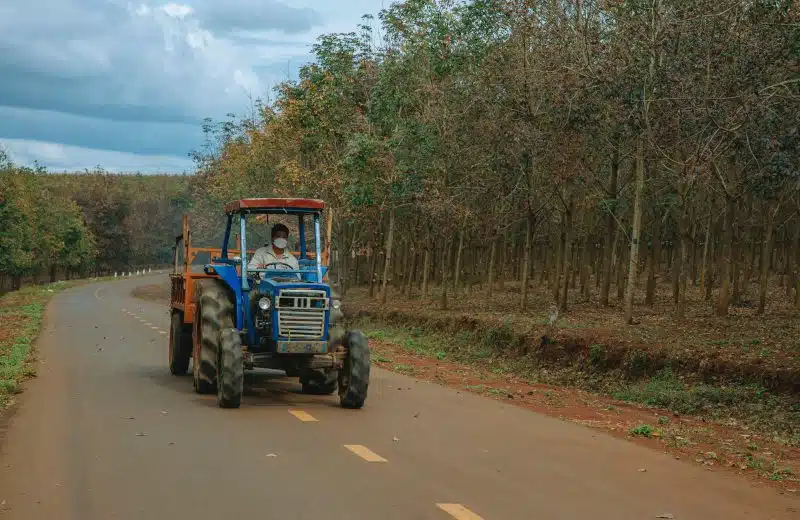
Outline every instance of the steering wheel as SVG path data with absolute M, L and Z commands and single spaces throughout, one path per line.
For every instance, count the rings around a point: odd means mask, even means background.
M 266 264 L 260 264 L 263 265 L 265 269 L 269 267 L 266 266 L 275 265 L 283 265 L 287 267 L 291 270 L 295 270 L 293 266 L 285 262 L 275 261 L 277 262 L 270 262 Z

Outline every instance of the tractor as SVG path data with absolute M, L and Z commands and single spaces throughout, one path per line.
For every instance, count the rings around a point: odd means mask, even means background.
M 331 395 L 338 390 L 340 406 L 360 410 L 367 396 L 370 371 L 370 355 L 367 338 L 358 330 L 347 331 L 342 327 L 343 315 L 338 295 L 327 282 L 331 221 L 328 214 L 326 245 L 323 253 L 321 218 L 326 205 L 322 200 L 289 198 L 250 198 L 231 202 L 224 207 L 227 222 L 221 249 L 192 248 L 188 217 L 184 214 L 182 234 L 175 238 L 174 265 L 171 280 L 169 351 L 169 370 L 175 376 L 186 375 L 191 361 L 195 393 L 216 395 L 219 408 L 238 408 L 241 403 L 245 371 L 261 368 L 283 370 L 288 377 L 299 377 L 304 394 Z M 281 262 L 249 267 L 247 258 L 255 252 L 247 249 L 247 222 L 268 220 L 272 214 L 297 221 L 299 251 L 294 252 L 299 268 Z M 204 264 L 200 273 L 192 264 L 199 253 L 211 253 L 210 263 Z M 237 235 L 238 249 L 227 248 L 232 234 Z M 313 236 L 312 249 L 307 242 L 307 232 Z M 183 266 L 179 262 L 179 252 L 183 252 Z

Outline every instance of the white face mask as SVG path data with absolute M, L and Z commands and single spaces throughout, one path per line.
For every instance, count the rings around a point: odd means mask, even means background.
M 287 239 L 285 238 L 279 237 L 273 240 L 273 244 L 276 248 L 281 249 L 286 249 L 287 245 Z

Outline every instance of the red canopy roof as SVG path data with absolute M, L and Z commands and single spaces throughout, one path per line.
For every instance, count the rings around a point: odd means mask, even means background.
M 228 203 L 225 207 L 225 213 L 237 212 L 243 210 L 279 210 L 284 209 L 297 211 L 304 210 L 320 211 L 324 209 L 325 205 L 324 201 L 316 199 L 296 198 L 250 198 L 246 199 L 242 199 Z

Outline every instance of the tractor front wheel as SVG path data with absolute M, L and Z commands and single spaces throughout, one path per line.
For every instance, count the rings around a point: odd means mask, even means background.
M 370 353 L 367 339 L 361 331 L 351 331 L 344 337 L 344 344 L 347 349 L 347 355 L 345 359 L 343 368 L 339 371 L 338 382 L 340 405 L 345 408 L 360 409 L 363 405 L 367 397 L 370 373 Z
M 243 391 L 244 369 L 244 364 L 241 338 L 237 329 L 233 328 L 232 323 L 227 327 L 222 329 L 219 335 L 219 354 L 217 364 L 218 371 L 217 376 L 217 395 L 219 408 L 239 408 Z

